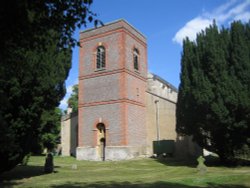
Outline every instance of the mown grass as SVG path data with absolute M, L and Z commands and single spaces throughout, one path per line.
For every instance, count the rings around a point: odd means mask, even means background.
M 185 164 L 181 163 L 173 159 L 162 160 L 150 159 L 140 159 L 125 161 L 113 162 L 109 161 L 103 162 L 78 161 L 71 157 L 54 157 L 55 172 L 50 174 L 43 174 L 43 168 L 45 157 L 43 156 L 32 156 L 27 166 L 18 166 L 9 172 L 5 173 L 0 176 L 0 187 L 47 187 L 60 188 L 69 187 L 78 188 L 82 187 L 91 188 L 99 188 L 103 187 L 114 188 L 118 188 L 122 187 L 127 188 L 150 188 L 154 187 L 159 188 L 163 187 L 178 188 L 188 188 L 193 187 L 197 188 L 201 187 L 224 188 L 243 188 L 250 187 L 250 167 L 239 167 L 235 168 L 221 167 L 208 167 L 206 174 L 200 174 L 193 163 Z M 77 165 L 77 169 L 72 169 L 72 165 Z

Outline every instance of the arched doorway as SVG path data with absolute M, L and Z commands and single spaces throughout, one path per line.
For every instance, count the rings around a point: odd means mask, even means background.
M 98 134 L 97 137 L 97 143 L 99 154 L 100 157 L 102 161 L 105 161 L 105 155 L 106 139 L 106 132 L 105 125 L 102 123 L 98 123 L 97 126 L 98 133 L 96 134 Z

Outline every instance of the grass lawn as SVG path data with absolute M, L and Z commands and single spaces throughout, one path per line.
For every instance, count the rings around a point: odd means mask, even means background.
M 200 174 L 197 170 L 194 165 L 184 165 L 172 159 L 162 160 L 161 161 L 154 159 L 138 159 L 126 161 L 113 162 L 109 161 L 103 162 L 77 161 L 76 159 L 69 157 L 54 157 L 55 172 L 50 174 L 43 174 L 43 168 L 45 157 L 43 156 L 34 156 L 31 157 L 27 166 L 18 166 L 11 171 L 0 175 L 0 187 L 28 187 L 32 188 L 39 187 L 46 187 L 61 188 L 65 187 L 80 188 L 80 187 L 95 188 L 107 187 L 112 188 L 118 188 L 122 187 L 127 188 L 153 188 L 151 187 L 160 188 L 166 187 L 175 188 L 188 188 L 193 187 L 197 188 L 201 187 L 214 188 L 225 187 L 234 188 L 243 188 L 250 187 L 250 167 L 239 167 L 235 168 L 219 167 L 208 167 L 206 174 Z M 77 169 L 72 169 L 72 165 L 77 165 Z

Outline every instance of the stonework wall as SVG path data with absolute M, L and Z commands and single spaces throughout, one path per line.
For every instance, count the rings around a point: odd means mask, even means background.
M 169 101 L 170 102 L 176 103 L 177 101 L 177 94 L 178 96 L 177 90 L 175 87 L 160 77 L 154 74 L 150 73 L 149 72 L 147 79 L 147 91 L 150 93 L 163 98 Z
M 147 151 L 149 155 L 153 155 L 153 141 L 160 140 L 172 140 L 176 141 L 177 135 L 175 130 L 176 122 L 175 116 L 177 96 L 177 89 L 172 86 L 168 83 L 158 79 L 158 77 L 154 77 L 152 74 L 148 74 L 148 85 L 146 94 L 147 100 L 147 111 L 146 115 L 147 133 Z
M 76 156 L 76 149 L 78 140 L 77 135 L 78 137 L 78 118 L 77 113 L 72 113 L 74 114 L 68 114 L 63 117 L 62 116 L 61 125 L 61 142 L 62 152 L 62 156 L 72 156 L 70 155 Z
M 202 150 L 197 144 L 193 142 L 191 137 L 187 136 L 184 137 L 177 134 L 176 130 L 176 111 L 177 93 L 177 89 L 169 83 L 158 76 L 150 73 L 149 72 L 147 82 L 147 90 L 146 94 L 147 102 L 146 114 L 147 136 L 147 151 L 148 155 L 153 155 L 153 141 L 157 141 L 168 140 L 174 142 L 174 151 L 173 155 L 177 158 L 196 158 L 201 154 Z
M 141 147 L 125 146 L 107 146 L 105 150 L 106 150 L 106 155 L 105 160 L 110 161 L 128 160 L 131 159 L 138 157 L 145 153 L 145 148 Z M 99 160 L 101 160 L 99 156 L 98 155 L 97 148 L 95 147 L 78 147 L 77 150 L 77 159 L 80 160 L 101 161 Z

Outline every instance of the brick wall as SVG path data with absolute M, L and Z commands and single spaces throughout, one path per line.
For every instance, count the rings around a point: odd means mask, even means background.
M 96 125 L 100 122 L 104 123 L 106 127 L 106 146 L 140 146 L 145 145 L 146 130 L 145 127 L 145 97 L 147 69 L 146 52 L 146 38 L 125 21 L 120 20 L 99 28 L 86 31 L 80 34 L 80 44 L 81 42 L 79 65 L 79 147 L 95 147 L 97 142 L 96 131 Z M 96 48 L 101 45 L 104 46 L 106 51 L 106 67 L 102 70 L 96 70 Z M 139 71 L 134 70 L 133 59 L 133 51 L 135 47 L 139 50 Z
M 81 83 L 82 85 L 82 87 L 81 87 L 84 93 L 84 95 L 82 97 L 82 101 L 85 103 L 102 102 L 104 101 L 117 100 L 120 98 L 119 93 L 120 88 L 119 83 L 120 73 L 116 73 L 118 74 L 113 74 L 109 75 L 96 77 L 92 78 L 86 79 Z
M 83 110 L 83 116 L 81 116 L 83 128 L 81 134 L 83 138 L 82 137 L 83 146 L 96 146 L 97 140 L 96 136 L 97 132 L 97 130 L 96 126 L 100 121 L 104 123 L 105 124 L 106 132 L 106 142 L 107 146 L 114 145 L 121 145 L 122 139 L 123 139 L 121 122 L 121 108 L 119 103 L 115 103 L 117 104 L 110 104 L 94 106 L 84 107 Z
M 145 147 L 146 145 L 146 112 L 145 107 L 140 106 L 131 104 L 129 104 L 128 107 L 128 144 L 131 146 L 141 146 Z
M 147 77 L 147 46 L 146 44 L 139 41 L 132 36 L 130 35 L 126 35 L 125 42 L 125 48 L 126 64 L 126 68 L 132 72 L 136 72 L 138 76 L 145 78 Z M 135 48 L 138 49 L 139 53 L 139 71 L 135 71 L 134 69 L 133 60 L 133 51 Z
M 146 83 L 145 81 L 134 76 L 128 75 L 127 78 L 127 98 L 133 101 L 135 101 L 139 103 L 144 106 L 146 105 L 145 96 L 146 87 Z
M 82 45 L 80 49 L 79 70 L 79 75 L 80 77 L 85 76 L 91 76 L 97 75 L 101 72 L 96 71 L 96 48 L 100 45 L 104 46 L 106 51 L 106 70 L 109 71 L 116 70 L 120 68 L 120 60 L 119 60 L 122 48 L 121 50 L 119 47 L 119 42 L 121 42 L 122 38 L 122 30 L 117 33 L 113 32 L 101 37 L 96 38 L 92 40 L 83 40 L 79 39 Z

